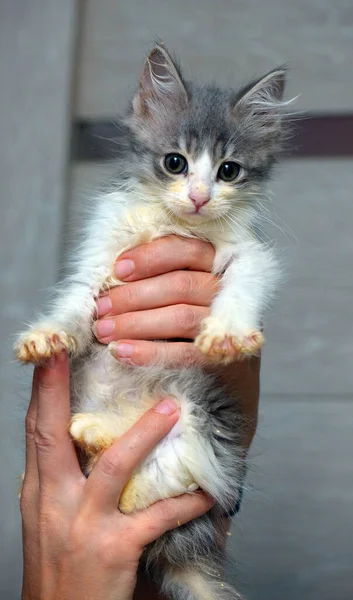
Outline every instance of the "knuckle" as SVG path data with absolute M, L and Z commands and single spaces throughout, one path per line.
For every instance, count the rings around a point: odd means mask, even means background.
M 54 435 L 50 432 L 40 427 L 36 426 L 34 433 L 34 438 L 37 448 L 44 449 L 53 449 L 56 445 L 56 439 Z
M 50 377 L 46 376 L 44 376 L 40 378 L 38 389 L 39 387 L 39 395 L 41 395 L 52 396 L 55 390 L 55 386 L 53 382 Z
M 104 531 L 104 535 L 101 535 L 97 542 L 97 548 L 96 552 L 97 556 L 98 564 L 102 565 L 107 569 L 116 570 L 117 566 L 121 563 L 122 556 L 118 549 L 124 548 L 124 555 L 123 560 L 126 565 L 125 561 L 136 559 L 137 550 L 135 548 L 131 543 L 130 536 L 126 536 L 125 531 L 120 532 L 119 537 L 115 534 Z
M 191 273 L 186 271 L 180 271 L 182 272 L 177 272 L 172 276 L 171 281 L 171 290 L 175 295 L 180 296 L 186 299 L 190 297 L 193 289 L 193 278 Z
M 128 328 L 133 332 L 131 333 L 135 333 L 137 328 L 137 320 L 136 316 L 134 312 L 128 312 L 126 316 L 126 320 L 128 324 Z
M 197 363 L 198 361 L 198 356 L 195 350 L 195 346 L 191 343 L 187 345 L 181 350 L 180 361 L 181 364 L 192 365 Z
M 115 454 L 111 455 L 107 452 L 100 458 L 100 469 L 103 474 L 109 477 L 117 477 L 121 478 L 124 476 L 125 472 L 124 466 L 121 460 Z
M 160 245 L 156 242 L 157 243 L 153 243 L 148 244 L 145 251 L 142 256 L 143 256 L 143 260 L 144 270 L 148 276 L 154 271 L 151 268 L 152 264 L 155 267 L 160 264 L 161 258 Z
M 189 244 L 188 253 L 189 253 L 190 261 L 193 266 L 200 264 L 203 264 L 204 260 L 205 252 L 205 247 L 204 242 L 194 239 L 190 239 L 192 240 L 188 240 Z
M 61 556 L 67 556 L 72 548 L 72 540 L 70 536 L 71 519 L 67 520 L 67 516 L 57 507 L 53 508 L 53 503 L 49 503 L 47 502 L 45 506 L 40 506 L 38 520 L 38 529 L 40 538 L 44 538 L 55 540 L 55 547 L 53 550 L 57 558 Z
M 195 309 L 191 306 L 182 304 L 176 307 L 175 316 L 176 322 L 177 324 L 183 332 L 188 333 L 194 329 L 196 322 L 196 318 Z
M 35 434 L 36 428 L 36 420 L 31 414 L 27 414 L 25 420 L 25 430 L 27 438 L 33 439 Z
M 79 513 L 74 521 L 70 524 L 68 528 L 67 541 L 67 549 L 73 553 L 77 556 L 81 552 L 85 552 L 87 549 L 87 541 L 88 543 L 87 534 L 88 533 L 87 518 L 83 519 Z
M 136 301 L 136 284 L 127 284 L 123 287 L 122 296 L 122 301 L 126 303 L 126 305 L 130 307 L 135 305 Z
M 116 318 L 115 325 L 115 329 L 120 339 L 126 337 L 134 336 L 136 332 L 137 328 L 137 322 L 136 317 L 134 312 L 126 312 Z
M 116 557 L 117 553 L 117 541 L 114 536 L 108 535 L 104 535 L 106 536 L 101 536 L 97 544 L 97 554 L 98 564 L 102 564 L 106 566 L 114 566 L 117 561 Z

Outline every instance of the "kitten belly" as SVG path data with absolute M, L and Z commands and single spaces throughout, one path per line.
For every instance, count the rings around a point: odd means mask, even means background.
M 146 507 L 160 499 L 174 496 L 193 491 L 199 487 L 195 479 L 195 465 L 199 459 L 200 437 L 196 432 L 196 425 L 191 403 L 173 384 L 170 371 L 167 384 L 164 370 L 157 368 L 141 369 L 119 365 L 106 348 L 99 346 L 89 359 L 74 361 L 72 367 L 73 417 L 70 430 L 74 438 L 86 451 L 87 455 L 91 457 L 91 467 L 103 450 L 107 448 L 124 433 L 147 411 L 166 395 L 175 397 L 180 409 L 180 416 L 178 422 L 133 474 L 124 491 L 120 500 L 120 507 L 123 512 L 129 512 Z

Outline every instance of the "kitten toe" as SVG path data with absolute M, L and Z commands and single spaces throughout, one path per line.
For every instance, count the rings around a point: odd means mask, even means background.
M 222 323 L 213 317 L 209 317 L 203 324 L 201 332 L 194 342 L 197 348 L 211 360 L 224 364 L 250 356 L 258 354 L 264 342 L 263 334 L 259 331 L 254 331 L 248 334 L 233 334 L 226 331 Z
M 265 341 L 264 334 L 260 331 L 255 330 L 249 334 L 245 335 L 244 337 L 239 340 L 239 352 L 244 356 L 248 356 L 257 355 L 261 349 Z
M 70 353 L 76 351 L 76 343 L 74 338 L 63 331 L 52 329 L 31 329 L 20 337 L 15 347 L 15 353 L 17 358 L 21 361 L 27 363 L 40 363 L 47 359 L 51 356 L 56 355 L 65 350 Z

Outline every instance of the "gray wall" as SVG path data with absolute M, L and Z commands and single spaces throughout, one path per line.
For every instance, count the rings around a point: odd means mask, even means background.
M 112 116 L 124 106 L 134 86 L 143 56 L 157 35 L 179 54 L 189 76 L 232 84 L 288 61 L 292 67 L 288 95 L 301 94 L 296 108 L 330 112 L 353 111 L 352 51 L 353 47 L 353 7 L 350 0 L 312 0 L 308 1 L 270 0 L 266 2 L 219 0 L 131 2 L 124 4 L 115 0 L 86 0 L 78 24 L 74 0 L 4 0 L 0 5 L 0 173 L 2 185 L 1 204 L 5 217 L 1 221 L 1 388 L 0 449 L 4 458 L 0 476 L 0 598 L 18 599 L 21 572 L 18 503 L 16 498 L 17 476 L 23 468 L 23 419 L 28 397 L 28 373 L 12 361 L 10 337 L 46 297 L 46 288 L 55 281 L 60 255 L 63 226 L 69 213 L 82 205 L 86 192 L 110 170 L 106 165 L 69 165 L 70 111 L 76 117 Z M 264 352 L 260 424 L 252 452 L 247 494 L 241 513 L 235 521 L 229 542 L 231 558 L 238 563 L 230 568 L 232 578 L 236 577 L 249 600 L 351 600 L 353 588 L 351 569 L 353 558 L 353 469 L 351 460 L 353 412 L 351 357 L 353 349 L 351 265 L 353 261 L 351 182 L 351 160 L 287 160 L 273 185 L 272 218 L 278 225 L 273 230 L 287 265 L 287 280 L 266 325 L 268 343 Z
M 0 522 L 0 599 L 9 600 L 19 598 L 21 570 L 20 524 L 17 494 L 20 474 L 24 466 L 23 420 L 29 397 L 29 369 L 22 369 L 14 363 L 12 352 L 12 336 L 33 313 L 47 295 L 47 288 L 55 282 L 61 242 L 66 195 L 68 148 L 70 125 L 70 106 L 76 7 L 74 0 L 1 0 L 0 7 L 0 178 L 1 183 L 0 258 L 1 297 L 0 318 L 1 343 L 0 350 L 0 454 L 2 458 L 0 473 L 0 495 L 1 499 Z

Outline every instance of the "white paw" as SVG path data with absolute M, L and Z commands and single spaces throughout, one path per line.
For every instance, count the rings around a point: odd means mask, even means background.
M 69 430 L 72 437 L 79 445 L 85 448 L 94 448 L 98 450 L 103 450 L 109 447 L 113 441 L 112 437 L 105 429 L 101 416 L 94 413 L 78 413 L 73 416 L 71 420 Z
M 18 359 L 24 362 L 31 362 L 38 363 L 49 358 L 50 356 L 58 354 L 64 350 L 71 352 L 75 351 L 77 346 L 74 337 L 61 330 L 53 328 L 31 329 L 20 336 L 15 346 L 15 352 Z
M 264 342 L 263 334 L 259 331 L 255 330 L 235 333 L 228 331 L 222 322 L 217 318 L 210 316 L 203 320 L 201 327 L 201 332 L 195 340 L 195 344 L 198 349 L 212 360 L 225 364 L 244 357 L 258 354 Z

